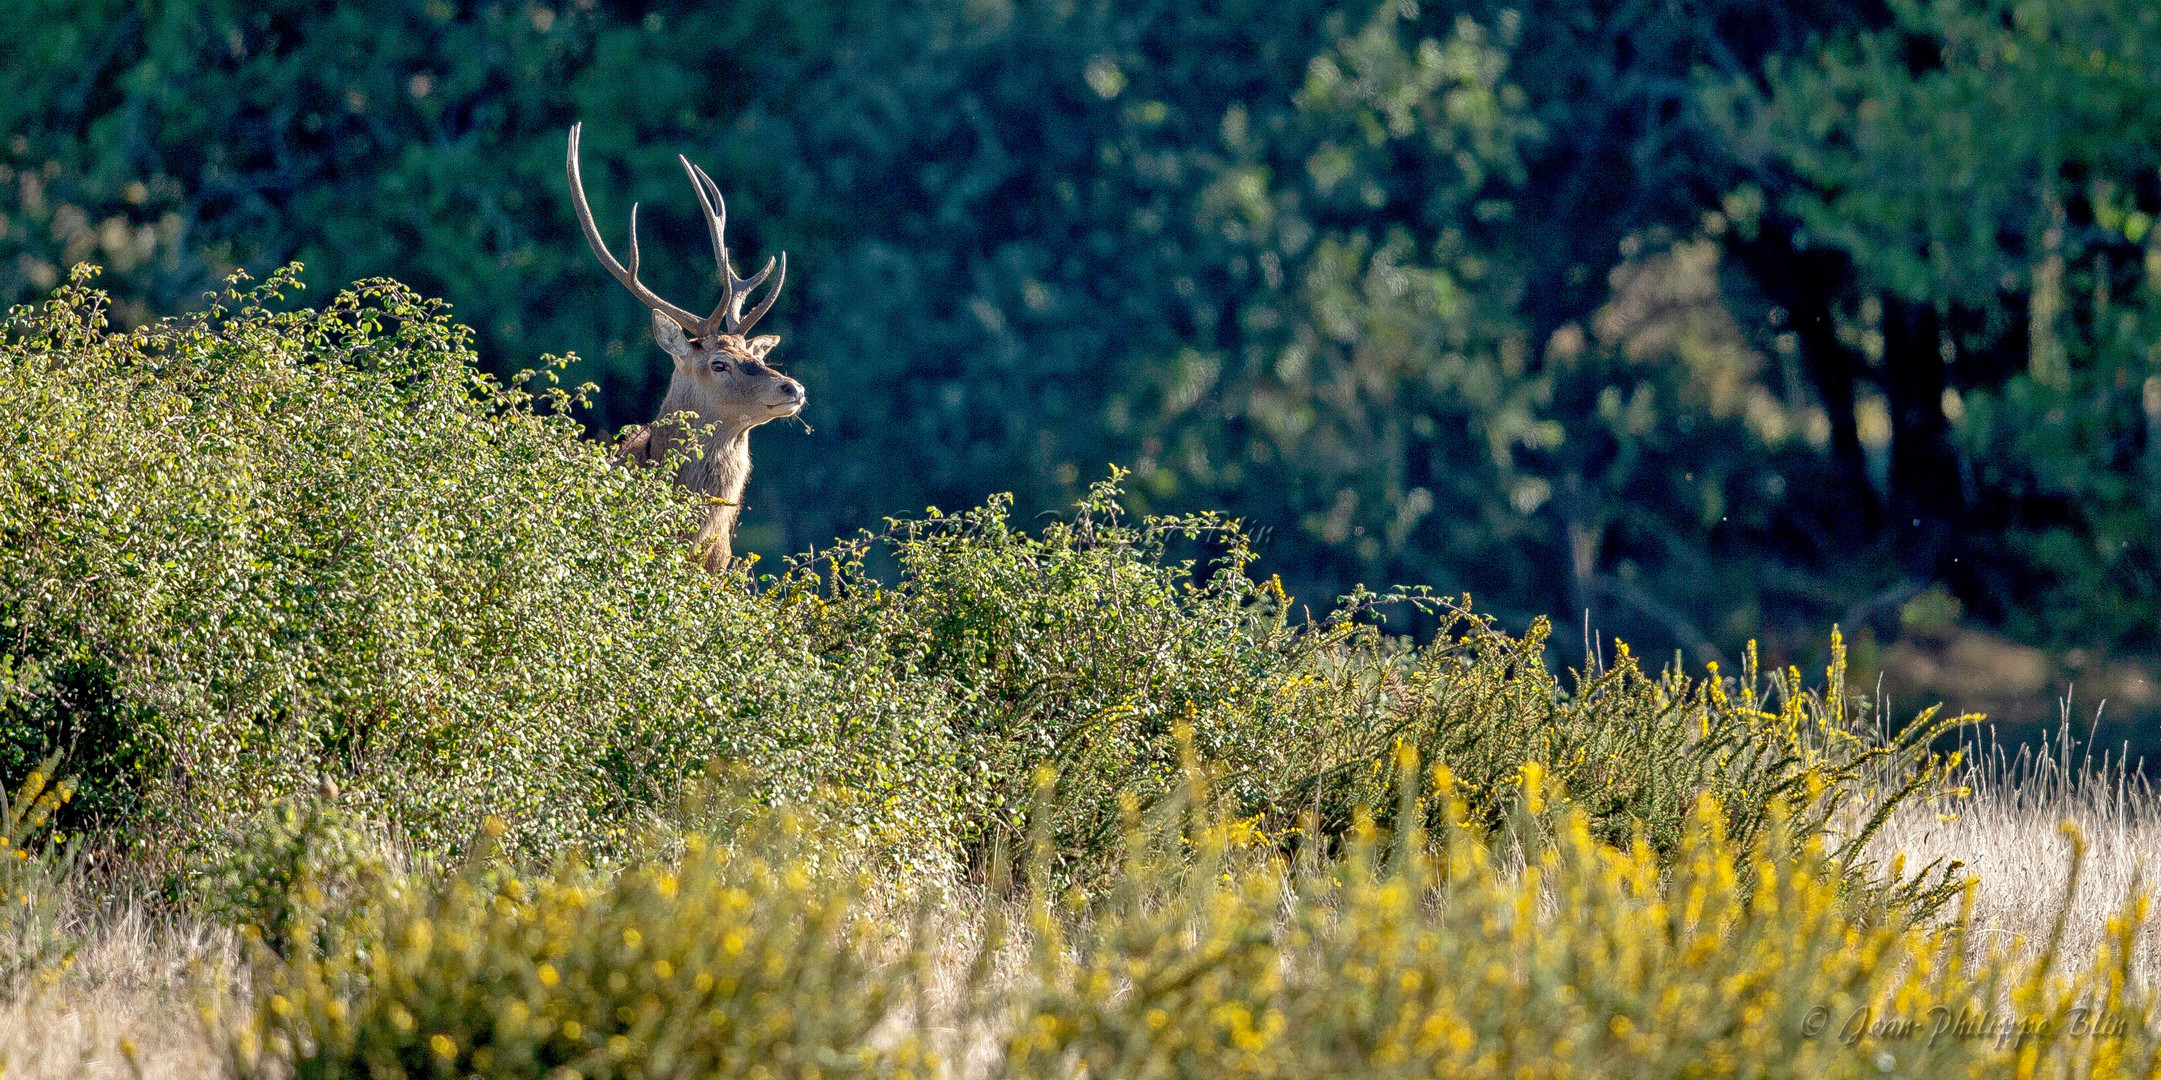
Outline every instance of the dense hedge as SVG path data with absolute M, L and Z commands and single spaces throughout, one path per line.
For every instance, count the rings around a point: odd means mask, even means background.
M 1360 805 L 1387 805 L 1393 755 L 1404 744 L 1453 767 L 1476 814 L 1495 822 L 1527 767 L 1557 779 L 1587 807 L 1599 836 L 1673 849 L 1698 795 L 1716 792 L 1745 838 L 1780 796 L 1799 801 L 1806 820 L 1865 826 L 1866 811 L 1929 773 L 1919 724 L 1889 744 L 1862 738 L 1837 685 L 1811 696 L 1796 673 L 1693 679 L 1644 673 L 1626 652 L 1572 680 L 1547 669 L 1542 628 L 1518 640 L 1455 603 L 1410 594 L 1446 624 L 1421 647 L 1377 629 L 1390 598 L 1363 595 L 1309 617 L 1277 584 L 1248 575 L 1249 545 L 1236 524 L 1211 516 L 1131 519 L 1118 512 L 1116 476 L 1034 535 L 1011 524 L 1005 502 L 903 522 L 769 573 L 704 574 L 685 554 L 699 507 L 648 473 L 615 469 L 561 409 L 574 395 L 540 379 L 510 387 L 476 373 L 463 331 L 435 304 L 390 281 L 367 282 L 319 309 L 277 314 L 264 304 L 293 284 L 282 274 L 199 315 L 115 333 L 87 280 L 9 318 L 0 363 L 0 606 L 5 612 L 0 762 L 10 783 L 56 748 L 83 781 L 73 814 L 169 870 L 203 868 L 291 795 L 333 789 L 342 811 L 380 824 L 421 854 L 456 852 L 486 814 L 503 818 L 518 852 L 623 851 L 664 825 L 713 762 L 743 770 L 759 799 L 817 800 L 825 817 L 896 861 L 977 866 L 1020 835 L 1037 769 L 1052 764 L 1061 778 L 1052 827 L 1065 868 L 1082 872 L 1115 846 L 1123 794 L 1147 799 L 1177 786 L 1184 737 L 1239 808 L 1278 833 L 1304 817 L 1340 836 Z

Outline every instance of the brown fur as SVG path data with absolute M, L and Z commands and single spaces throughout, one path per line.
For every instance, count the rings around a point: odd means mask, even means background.
M 655 335 L 676 366 L 658 420 L 633 432 L 622 444 L 620 458 L 646 465 L 658 465 L 673 455 L 682 455 L 674 479 L 680 486 L 713 500 L 708 517 L 693 545 L 707 569 L 725 569 L 732 557 L 732 539 L 750 469 L 749 430 L 772 420 L 797 415 L 806 399 L 801 384 L 768 366 L 763 357 L 780 339 L 770 335 L 749 339 L 723 332 L 692 340 L 666 314 L 654 313 Z

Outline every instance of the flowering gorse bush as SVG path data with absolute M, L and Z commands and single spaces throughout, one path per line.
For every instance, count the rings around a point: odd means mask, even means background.
M 676 862 L 639 864 L 607 876 L 567 863 L 551 876 L 531 877 L 490 871 L 484 858 L 436 885 L 389 882 L 368 902 L 367 914 L 284 958 L 264 952 L 253 1014 L 229 1026 L 237 1073 L 302 1077 L 449 1076 L 843 1076 L 866 1072 L 879 1061 L 866 1040 L 891 1007 L 901 979 L 878 964 L 876 933 L 851 877 L 821 872 L 806 855 L 801 821 L 783 812 L 737 834 L 727 846 L 693 835 Z M 318 899 L 299 908 L 334 921 L 338 905 Z
M 678 861 L 637 864 L 603 877 L 570 867 L 545 878 L 476 875 L 385 893 L 358 939 L 370 944 L 261 962 L 251 1012 L 224 1025 L 243 1075 L 564 1077 L 739 1076 L 1275 1077 L 1854 1076 L 2148 1077 L 2157 1062 L 2152 997 L 2129 979 L 2144 898 L 2125 909 L 2096 957 L 2062 958 L 2053 943 L 1978 942 L 1966 912 L 1932 924 L 1902 918 L 1841 880 L 1849 873 L 1775 801 L 1752 842 L 1728 834 L 1724 809 L 1706 793 L 1688 816 L 1675 858 L 1661 858 L 1642 837 L 1618 846 L 1597 840 L 1591 816 L 1526 778 L 1502 827 L 1481 828 L 1445 766 L 1421 794 L 1415 755 L 1404 751 L 1400 804 L 1430 804 L 1437 827 L 1384 833 L 1362 816 L 1338 855 L 1281 853 L 1191 771 L 1183 793 L 1145 816 L 1130 799 L 1120 861 L 1094 897 L 1037 887 L 1014 928 L 995 899 L 963 917 L 920 903 L 912 917 L 850 876 L 820 870 L 816 838 L 786 811 L 722 840 L 695 840 Z M 1026 860 L 1038 886 L 1047 882 L 1041 851 Z
M 1496 832 L 1477 826 L 1448 768 L 1435 768 L 1427 798 L 1416 798 L 1415 755 L 1406 749 L 1401 819 L 1425 802 L 1436 830 L 1413 827 L 1387 837 L 1362 816 L 1339 859 L 1255 858 L 1238 822 L 1196 814 L 1185 840 L 1191 863 L 1137 854 L 1108 902 L 1074 920 L 1038 902 L 1032 1000 L 1009 1013 L 1006 1075 L 1059 1077 L 1382 1076 L 1518 1077 L 1615 1076 L 2144 1075 L 2154 1062 L 2150 999 L 2126 982 L 2144 899 L 2122 915 L 2103 954 L 2063 966 L 2052 949 L 2022 958 L 2009 946 L 1978 947 L 1964 913 L 1938 924 L 1919 923 L 1875 903 L 1777 801 L 1751 842 L 1729 835 L 1726 810 L 1707 792 L 1687 817 L 1675 856 L 1662 859 L 1640 835 L 1618 846 L 1597 840 L 1593 817 L 1578 806 L 1546 802 L 1544 782 L 1526 776 L 1510 820 Z

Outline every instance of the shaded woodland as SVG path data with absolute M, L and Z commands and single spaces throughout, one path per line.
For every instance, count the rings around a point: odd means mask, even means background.
M 25 2 L 0 16 L 0 302 L 38 300 L 78 261 L 99 262 L 122 324 L 195 307 L 230 274 L 301 262 L 315 302 L 361 276 L 390 275 L 452 302 L 489 368 L 505 375 L 567 352 L 598 389 L 579 416 L 597 436 L 650 417 L 667 370 L 644 318 L 584 250 L 562 181 L 563 134 L 581 120 L 597 213 L 614 240 L 640 201 L 649 281 L 673 297 L 713 287 L 678 151 L 721 180 L 742 259 L 789 251 L 791 285 L 766 325 L 786 338 L 774 357 L 810 388 L 809 427 L 762 432 L 740 547 L 774 558 L 933 504 L 961 508 L 1010 490 L 1022 518 L 1068 508 L 1113 462 L 1132 469 L 1130 510 L 1223 509 L 1257 531 L 1262 568 L 1320 607 L 1358 582 L 1468 593 L 1514 626 L 1551 612 L 1565 641 L 1619 636 L 1647 654 L 1731 659 L 1748 639 L 1801 660 L 1835 621 L 1868 650 L 1976 630 L 2047 651 L 2054 678 L 2161 648 L 2154 423 L 2161 420 L 2161 138 L 2161 13 L 2143 2 L 1603 3 L 743 2 L 724 4 Z

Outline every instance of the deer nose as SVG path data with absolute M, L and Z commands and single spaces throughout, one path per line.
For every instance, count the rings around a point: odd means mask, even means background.
M 799 402 L 805 398 L 805 390 L 799 382 L 791 378 L 784 380 L 783 388 L 787 396 Z

